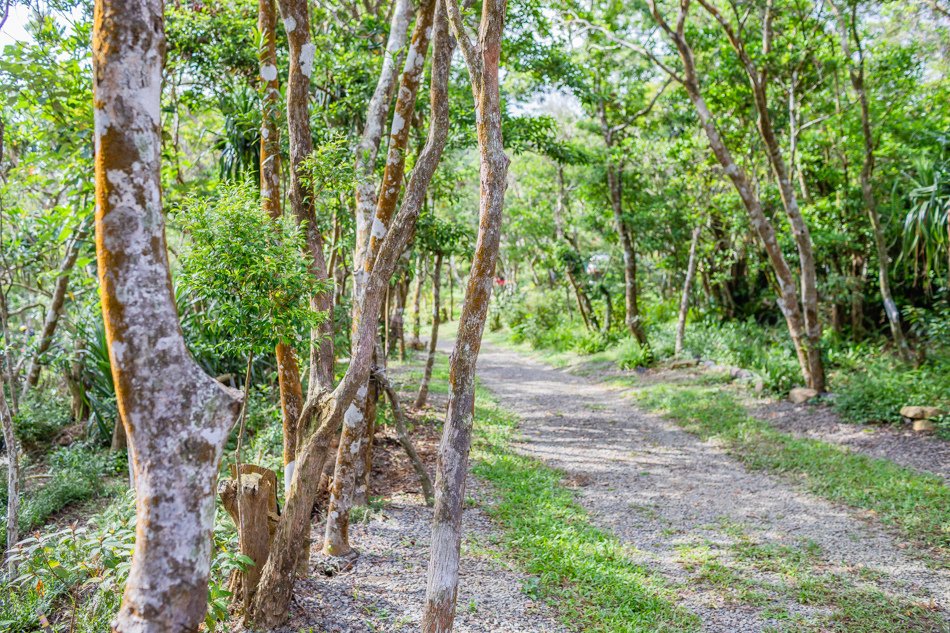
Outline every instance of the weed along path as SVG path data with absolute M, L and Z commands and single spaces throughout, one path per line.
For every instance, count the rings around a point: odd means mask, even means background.
M 676 605 L 698 616 L 681 628 L 728 632 L 791 631 L 950 631 L 950 578 L 946 556 L 946 487 L 928 479 L 919 480 L 893 465 L 850 454 L 829 445 L 802 443 L 748 421 L 720 400 L 715 390 L 678 392 L 674 386 L 662 385 L 640 400 L 650 406 L 683 409 L 691 415 L 709 414 L 704 424 L 678 423 L 638 408 L 629 389 L 555 369 L 525 355 L 485 341 L 478 362 L 479 383 L 496 398 L 499 408 L 519 417 L 513 450 L 563 472 L 562 485 L 574 489 L 578 501 L 596 527 L 618 537 L 628 558 L 647 572 L 642 578 Z M 919 508 L 904 512 L 889 497 L 895 481 L 914 495 Z M 850 483 L 863 490 L 839 491 Z M 652 630 L 634 627 L 605 630 Z

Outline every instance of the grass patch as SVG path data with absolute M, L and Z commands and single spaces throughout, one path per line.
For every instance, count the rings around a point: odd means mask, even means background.
M 724 443 L 731 454 L 749 467 L 790 476 L 811 492 L 828 499 L 872 512 L 886 524 L 894 526 L 910 539 L 931 546 L 944 561 L 950 553 L 950 490 L 939 477 L 915 472 L 888 461 L 850 452 L 831 444 L 813 439 L 799 438 L 777 431 L 766 423 L 749 416 L 744 407 L 729 394 L 718 390 L 698 387 L 674 387 L 663 385 L 636 391 L 638 402 L 651 409 L 662 411 L 690 431 L 704 438 L 715 438 Z
M 474 474 L 492 485 L 500 500 L 488 510 L 507 533 L 503 547 L 532 577 L 524 588 L 527 593 L 556 605 L 565 624 L 588 631 L 642 632 L 693 631 L 699 628 L 698 617 L 674 605 L 676 596 L 659 578 L 630 560 L 624 547 L 616 537 L 593 526 L 586 511 L 575 502 L 573 494 L 560 484 L 562 474 L 534 459 L 515 454 L 509 447 L 516 420 L 495 406 L 486 392 L 479 389 L 476 409 Z

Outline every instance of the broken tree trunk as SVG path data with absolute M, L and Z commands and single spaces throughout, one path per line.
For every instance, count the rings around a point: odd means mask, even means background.
M 131 2 L 96 0 L 93 39 L 96 201 L 96 239 L 102 308 L 119 413 L 127 432 L 134 473 L 137 512 L 135 548 L 120 610 L 111 627 L 119 633 L 192 633 L 205 618 L 217 473 L 225 441 L 237 415 L 242 397 L 205 374 L 190 356 L 181 333 L 169 272 L 160 184 L 162 63 L 165 49 L 162 2 L 158 0 Z
M 485 0 L 482 5 L 481 23 L 477 42 L 472 41 L 466 31 L 457 0 L 444 0 L 446 13 L 468 68 L 476 110 L 479 114 L 476 121 L 480 161 L 480 215 L 478 235 L 459 323 L 459 329 L 451 359 L 448 411 L 439 450 L 436 473 L 436 493 L 422 630 L 426 633 L 451 632 L 454 620 L 457 595 L 462 516 L 474 411 L 474 374 L 493 285 L 498 254 L 509 159 L 505 155 L 502 137 L 498 75 L 506 5 L 505 0 Z
M 223 506 L 229 514 L 238 530 L 239 552 L 254 561 L 245 571 L 235 570 L 229 582 L 229 589 L 232 593 L 232 602 L 249 606 L 257 587 L 263 567 L 267 559 L 277 520 L 277 479 L 274 471 L 252 464 L 242 464 L 240 479 L 236 474 L 236 470 L 232 465 L 232 478 L 219 481 L 218 490 Z

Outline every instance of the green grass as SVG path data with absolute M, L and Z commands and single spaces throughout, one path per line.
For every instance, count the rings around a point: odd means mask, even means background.
M 562 474 L 534 459 L 515 454 L 509 447 L 516 420 L 496 406 L 485 391 L 479 390 L 476 408 L 474 474 L 493 485 L 499 501 L 487 510 L 505 530 L 504 548 L 533 578 L 525 588 L 528 593 L 554 604 L 567 625 L 587 631 L 644 632 L 691 631 L 699 629 L 698 618 L 673 604 L 677 596 L 657 576 L 631 561 L 628 549 L 614 536 L 592 525 L 589 515 L 575 500 L 572 492 L 560 485 Z
M 800 438 L 777 431 L 766 423 L 751 417 L 732 395 L 715 389 L 661 385 L 635 391 L 638 402 L 651 409 L 662 411 L 687 429 L 703 438 L 717 438 L 737 458 L 749 467 L 782 474 L 791 478 L 816 495 L 871 512 L 884 523 L 898 528 L 907 538 L 930 546 L 945 561 L 950 553 L 950 490 L 939 477 L 912 471 L 885 460 L 858 454 L 819 440 Z
M 873 584 L 881 576 L 872 570 L 861 568 L 830 572 L 818 546 L 808 541 L 796 546 L 757 542 L 743 533 L 728 549 L 729 556 L 724 556 L 709 543 L 678 547 L 680 562 L 692 575 L 691 581 L 717 591 L 728 602 L 746 605 L 760 610 L 761 617 L 777 621 L 770 630 L 792 632 L 893 633 L 942 631 L 941 614 L 907 596 L 890 593 Z M 791 602 L 807 607 L 819 608 L 811 614 L 790 613 L 787 605 Z

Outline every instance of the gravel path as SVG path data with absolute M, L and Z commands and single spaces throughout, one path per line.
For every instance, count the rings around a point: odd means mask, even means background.
M 768 611 L 736 594 L 737 589 L 703 581 L 696 576 L 697 556 L 737 571 L 742 581 L 760 583 L 760 587 L 779 587 L 783 579 L 766 565 L 741 565 L 735 560 L 736 546 L 744 543 L 816 553 L 815 572 L 842 574 L 853 587 L 884 591 L 887 595 L 933 605 L 945 615 L 950 607 L 950 572 L 933 570 L 906 552 L 905 545 L 857 514 L 796 490 L 791 484 L 760 472 L 750 472 L 711 442 L 703 442 L 664 419 L 637 410 L 620 389 L 549 367 L 524 355 L 485 342 L 479 358 L 478 373 L 483 385 L 495 394 L 503 408 L 520 416 L 523 439 L 517 449 L 565 472 L 565 482 L 577 488 L 579 501 L 590 511 L 596 524 L 610 529 L 639 552 L 635 555 L 678 587 L 683 606 L 699 614 L 705 631 L 754 632 L 789 623 L 773 619 L 778 605 L 786 617 L 814 620 L 829 615 L 828 607 L 800 606 L 794 590 L 767 595 Z
M 364 632 L 415 633 L 419 631 L 424 596 L 429 534 L 431 526 L 431 509 L 425 506 L 420 495 L 398 495 L 387 499 L 385 507 L 350 525 L 350 540 L 361 553 L 352 568 L 329 577 L 321 573 L 326 561 L 319 553 L 313 553 L 311 559 L 312 575 L 297 583 L 290 621 L 282 631 L 291 632 L 349 633 Z M 525 577 L 492 555 L 491 550 L 500 537 L 495 526 L 481 510 L 471 506 L 464 513 L 464 530 L 458 610 L 454 629 L 455 633 L 567 633 L 546 605 L 531 600 L 521 589 Z M 468 496 L 480 497 L 477 481 Z

